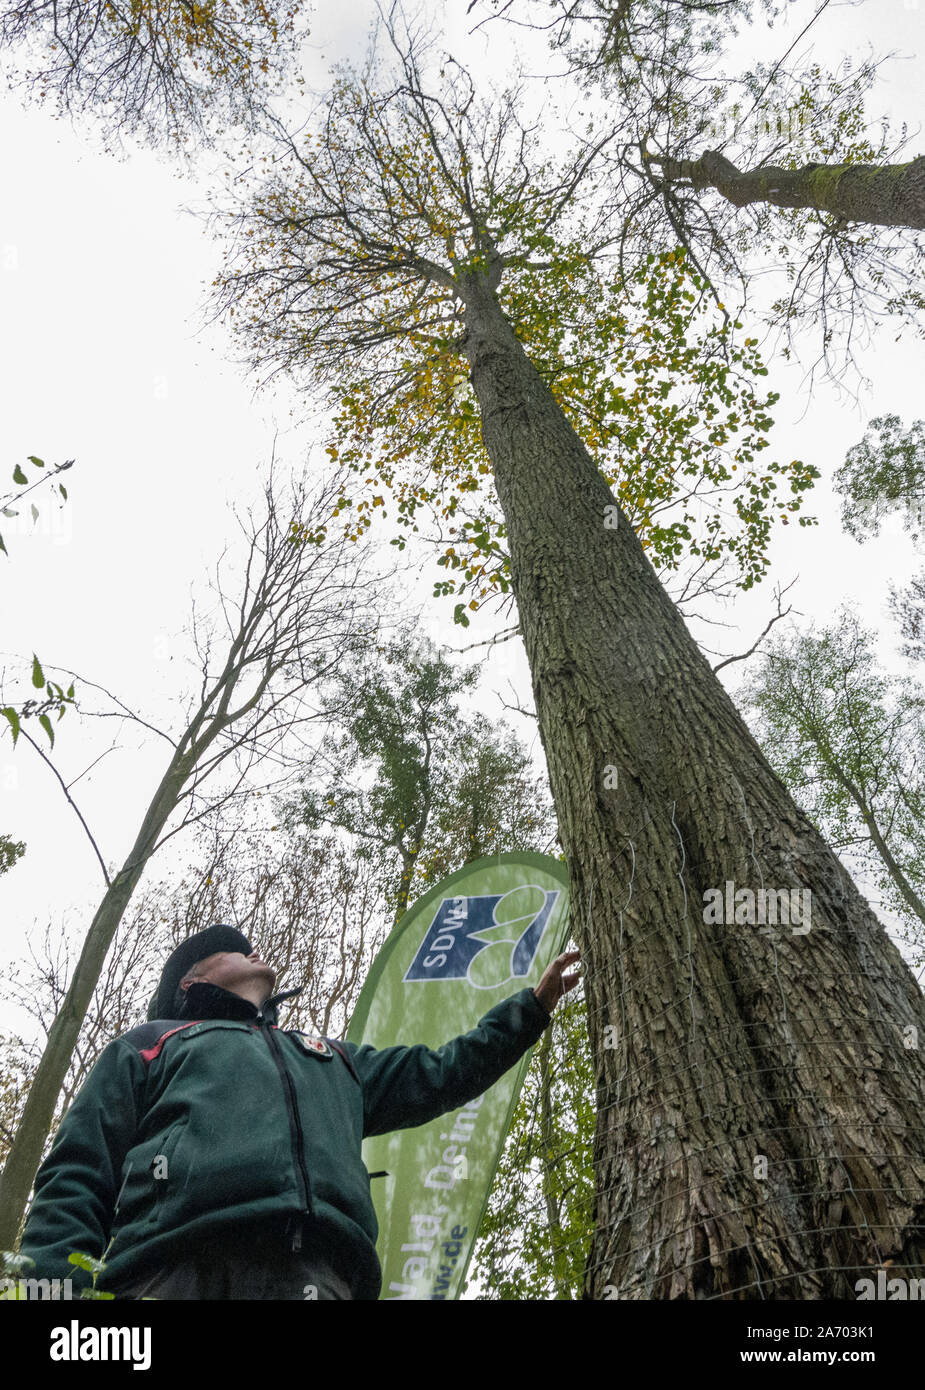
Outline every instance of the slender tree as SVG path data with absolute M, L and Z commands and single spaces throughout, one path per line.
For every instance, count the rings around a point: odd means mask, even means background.
M 224 657 L 214 659 L 215 632 L 197 631 L 197 649 L 201 662 L 201 689 L 191 699 L 185 726 L 176 734 L 155 730 L 171 747 L 167 765 L 144 814 L 134 842 L 118 873 L 107 864 L 94 838 L 90 836 L 105 882 L 105 891 L 90 924 L 66 993 L 54 1020 L 0 1178 L 0 1248 L 11 1249 L 88 1007 L 116 930 L 151 857 L 169 839 L 239 792 L 248 793 L 250 768 L 261 756 L 272 760 L 283 741 L 315 719 L 307 693 L 335 669 L 347 650 L 371 635 L 375 627 L 368 598 L 374 581 L 350 564 L 340 536 L 328 537 L 323 523 L 339 487 L 329 479 L 311 494 L 298 481 L 287 504 L 274 495 L 272 478 L 265 487 L 265 518 L 242 522 L 247 540 L 247 560 L 239 598 L 219 597 L 228 632 Z M 235 771 L 212 797 L 201 789 L 221 769 L 226 774 Z M 80 814 L 61 773 L 51 765 L 70 804 Z M 21 734 L 48 764 L 50 760 L 24 729 Z
M 832 625 L 782 636 L 770 644 L 748 690 L 748 700 L 757 717 L 756 732 L 769 760 L 833 847 L 848 850 L 859 865 L 872 874 L 888 909 L 901 917 L 916 958 L 925 959 L 925 863 L 923 760 L 925 752 L 925 694 L 907 679 L 890 678 L 879 672 L 874 634 L 861 623 L 854 609 L 842 608 Z
M 558 248 L 589 255 L 620 236 L 594 219 L 588 200 L 601 143 L 590 138 L 564 166 L 542 156 L 503 99 L 487 112 L 459 72 L 424 83 L 412 40 L 400 42 L 398 80 L 387 91 L 340 79 L 296 181 L 264 186 L 240 234 L 259 233 L 264 246 L 224 282 L 258 362 L 303 366 L 336 388 L 375 379 L 375 399 L 384 409 L 405 377 L 464 355 L 503 519 L 510 568 L 564 853 L 570 868 L 575 938 L 583 952 L 597 1104 L 595 1234 L 584 1288 L 591 1298 L 812 1298 L 850 1295 L 855 1277 L 886 1259 L 917 1272 L 924 1252 L 923 1053 L 910 1045 L 925 1027 L 925 1002 L 906 965 L 830 848 L 787 793 L 685 627 L 595 459 L 526 349 L 504 280 L 553 304 L 563 278 L 541 279 Z M 811 930 L 705 919 L 705 895 L 727 884 L 811 893 Z M 408 455 L 419 444 L 409 410 Z

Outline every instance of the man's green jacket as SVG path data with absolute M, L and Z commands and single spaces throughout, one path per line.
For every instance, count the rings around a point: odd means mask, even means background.
M 98 1287 L 107 1290 L 190 1253 L 207 1237 L 259 1229 L 295 1243 L 306 1222 L 324 1243 L 330 1263 L 352 1283 L 357 1298 L 377 1298 L 382 1275 L 375 1249 L 378 1227 L 361 1152 L 362 1137 L 420 1125 L 469 1102 L 496 1082 L 539 1038 L 552 1017 L 529 987 L 494 1006 L 473 1030 L 435 1049 L 423 1045 L 376 1048 L 280 1030 L 276 1024 L 278 995 L 262 1007 L 205 981 L 188 988 L 189 1019 L 155 1020 L 135 1028 L 107 1045 L 69 1109 L 38 1175 L 20 1251 L 35 1261 L 34 1277 L 72 1279 L 76 1289 L 91 1279 L 67 1260 L 73 1250 L 99 1257 L 109 1248 Z

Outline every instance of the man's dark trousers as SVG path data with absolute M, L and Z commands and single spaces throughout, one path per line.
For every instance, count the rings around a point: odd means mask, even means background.
M 354 1295 L 351 1283 L 329 1263 L 322 1248 L 305 1233 L 300 1250 L 294 1251 L 277 1236 L 237 1233 L 234 1237 L 199 1245 L 193 1254 L 113 1288 L 116 1298 L 126 1299 L 201 1300 L 352 1300 Z

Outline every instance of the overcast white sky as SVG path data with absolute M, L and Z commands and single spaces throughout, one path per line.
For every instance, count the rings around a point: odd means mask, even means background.
M 122 162 L 104 154 L 90 124 L 75 128 L 2 92 L 0 251 L 3 476 L 32 452 L 51 462 L 77 460 L 65 479 L 71 498 L 62 512 L 27 536 L 3 524 L 12 559 L 0 561 L 0 665 L 37 651 L 48 669 L 72 668 L 144 711 L 165 713 L 183 690 L 178 674 L 191 589 L 199 585 L 234 531 L 226 504 L 251 499 L 277 430 L 281 457 L 293 462 L 307 456 L 313 440 L 287 413 L 300 404 L 288 388 L 255 398 L 222 328 L 196 331 L 203 297 L 220 261 L 216 243 L 181 206 L 203 200 L 214 179 L 182 177 L 164 158 L 138 149 Z M 769 379 L 782 396 L 775 410 L 774 457 L 809 459 L 824 475 L 806 507 L 822 519 L 819 529 L 788 528 L 775 538 L 772 578 L 724 615 L 739 627 L 724 638 L 727 653 L 747 648 L 769 615 L 773 579 L 800 578 L 792 599 L 803 613 L 825 619 L 846 596 L 856 598 L 866 619 L 884 629 L 887 585 L 916 571 L 918 558 L 896 524 L 862 548 L 842 534 L 828 481 L 873 415 L 892 411 L 908 423 L 922 413 L 923 352 L 909 337 L 897 346 L 887 330 L 862 359 L 873 386 L 855 405 L 821 382 L 808 402 L 799 369 L 778 364 Z M 28 843 L 26 856 L 0 883 L 0 968 L 22 952 L 25 932 L 68 909 L 84 925 L 101 889 L 100 870 L 76 820 L 33 750 L 0 737 L 0 830 Z M 868 45 L 900 51 L 871 107 L 917 126 L 921 117 L 922 5 L 869 3 L 836 7 L 817 52 L 829 64 Z M 80 803 L 110 863 L 122 862 L 164 760 L 156 742 L 132 740 L 132 750 L 107 758 L 79 783 Z M 321 87 L 329 60 L 364 52 L 372 4 L 318 2 L 307 66 L 310 81 Z M 475 71 L 503 75 L 513 35 L 496 25 L 467 40 L 463 5 L 452 5 L 457 18 L 448 46 Z M 56 755 L 66 778 L 73 778 L 101 752 L 98 730 L 84 728 L 72 711 L 60 725 Z M 530 698 L 525 663 L 510 647 L 486 665 L 485 689 L 512 698 L 505 681 L 512 676 L 523 700 Z M 457 647 L 484 634 L 452 628 L 452 603 L 430 603 L 430 631 Z M 786 32 L 749 39 L 767 54 Z M 426 602 L 437 570 L 421 577 L 417 597 Z M 497 696 L 486 694 L 480 706 L 500 712 Z M 534 738 L 530 723 L 520 722 L 522 736 Z M 27 695 L 6 684 L 7 699 Z M 537 64 L 549 61 L 534 42 Z

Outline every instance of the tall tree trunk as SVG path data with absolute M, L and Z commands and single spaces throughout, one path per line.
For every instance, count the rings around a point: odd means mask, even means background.
M 597 1074 L 596 1229 L 585 1280 L 587 1298 L 855 1298 L 854 1282 L 887 1258 L 918 1277 L 925 1252 L 925 1060 L 925 1001 L 908 968 L 831 850 L 790 799 L 691 636 L 622 514 L 616 530 L 604 525 L 617 501 L 520 344 L 497 302 L 498 265 L 464 278 L 466 352 L 509 537 L 512 573 L 561 839 L 570 870 L 574 933 L 584 960 L 590 1041 Z M 811 890 L 810 932 L 704 923 L 703 894 L 732 880 L 737 887 Z
M 921 156 L 905 164 L 877 166 L 809 164 L 793 170 L 769 165 L 742 172 L 720 152 L 707 151 L 697 160 L 652 159 L 667 180 L 688 182 L 696 190 L 712 187 L 737 208 L 762 201 L 785 209 L 809 209 L 836 214 L 848 220 L 886 226 L 925 228 L 925 157 Z

